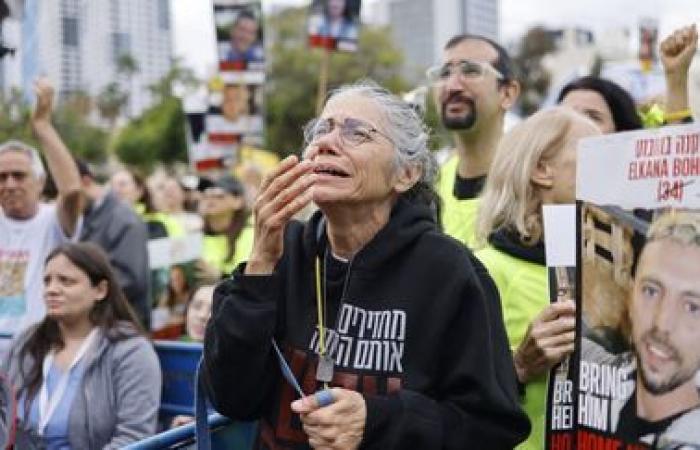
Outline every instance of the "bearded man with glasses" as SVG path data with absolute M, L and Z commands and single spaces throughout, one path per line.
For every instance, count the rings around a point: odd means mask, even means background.
M 307 145 L 301 161 L 291 155 L 263 180 L 254 208 L 255 222 L 253 249 L 247 262 L 242 264 L 215 291 L 212 315 L 205 336 L 203 374 L 216 410 L 235 419 L 260 419 L 259 449 L 462 449 L 469 448 L 512 449 L 529 432 L 529 424 L 518 404 L 516 380 L 495 286 L 483 267 L 467 248 L 440 232 L 436 223 L 433 184 L 437 166 L 427 146 L 428 134 L 419 116 L 409 105 L 371 82 L 343 87 L 331 95 L 320 116 L 305 128 Z M 320 208 L 306 224 L 291 220 L 292 216 L 312 200 Z
M 456 36 L 449 40 L 445 46 L 442 63 L 427 70 L 427 77 L 433 87 L 433 95 L 442 124 L 451 132 L 455 146 L 449 159 L 441 168 L 436 188 L 443 202 L 441 217 L 444 232 L 471 247 L 475 244 L 475 221 L 479 204 L 477 198 L 482 189 L 495 151 L 503 132 L 505 114 L 516 102 L 520 92 L 520 85 L 514 77 L 512 62 L 506 51 L 497 43 L 483 36 L 466 34 Z

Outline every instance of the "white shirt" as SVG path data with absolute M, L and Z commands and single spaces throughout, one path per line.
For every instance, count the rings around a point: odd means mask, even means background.
M 40 203 L 36 215 L 26 220 L 18 220 L 7 217 L 0 208 L 0 355 L 6 352 L 9 339 L 32 324 L 42 320 L 45 314 L 45 306 L 43 300 L 43 271 L 46 258 L 51 250 L 68 239 L 64 234 L 60 225 L 55 205 Z

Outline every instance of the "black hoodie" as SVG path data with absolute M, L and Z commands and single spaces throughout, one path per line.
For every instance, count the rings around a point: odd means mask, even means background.
M 336 363 L 333 385 L 361 391 L 366 399 L 367 416 L 361 449 L 511 449 L 529 434 L 529 422 L 519 406 L 515 374 L 501 315 L 497 291 L 485 269 L 464 246 L 439 232 L 429 210 L 399 199 L 388 222 L 350 262 L 341 301 L 328 297 L 329 348 Z M 212 316 L 206 331 L 204 379 L 217 411 L 238 420 L 262 419 L 258 448 L 309 448 L 298 417 L 289 408 L 296 395 L 283 377 L 271 346 L 272 336 L 279 342 L 296 377 L 307 396 L 321 387 L 315 381 L 317 330 L 314 270 L 315 257 L 327 255 L 322 216 L 318 211 L 306 225 L 291 222 L 285 231 L 284 254 L 271 276 L 244 276 L 242 264 L 215 292 Z

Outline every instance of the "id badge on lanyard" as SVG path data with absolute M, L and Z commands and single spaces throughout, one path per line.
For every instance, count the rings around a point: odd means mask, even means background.
M 54 359 L 54 351 L 49 352 L 44 359 L 42 367 L 43 379 L 39 396 L 39 421 L 38 434 L 42 436 L 48 423 L 65 394 L 70 376 L 72 370 L 83 357 L 97 334 L 97 328 L 93 328 L 87 337 L 86 337 L 67 370 L 62 374 L 54 390 L 53 394 L 49 397 L 47 383 L 48 375 Z

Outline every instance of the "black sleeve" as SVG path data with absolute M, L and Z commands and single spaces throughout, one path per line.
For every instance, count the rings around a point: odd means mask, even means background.
M 243 274 L 245 262 L 237 268 L 229 279 L 219 284 L 214 293 L 212 314 L 206 329 L 204 348 L 203 378 L 206 391 L 216 410 L 222 414 L 237 420 L 252 420 L 261 417 L 271 399 L 279 373 L 271 346 L 271 340 L 275 331 L 280 280 L 278 273 L 267 276 L 247 276 Z
M 362 449 L 401 449 L 405 448 L 444 449 L 487 448 L 491 450 L 512 449 L 529 435 L 531 425 L 519 405 L 515 372 L 500 309 L 500 300 L 495 285 L 482 266 L 477 261 L 471 283 L 464 286 L 458 294 L 463 300 L 446 333 L 441 350 L 443 357 L 439 372 L 441 377 L 436 394 L 430 397 L 408 390 L 401 390 L 395 395 L 366 397 L 367 417 Z

